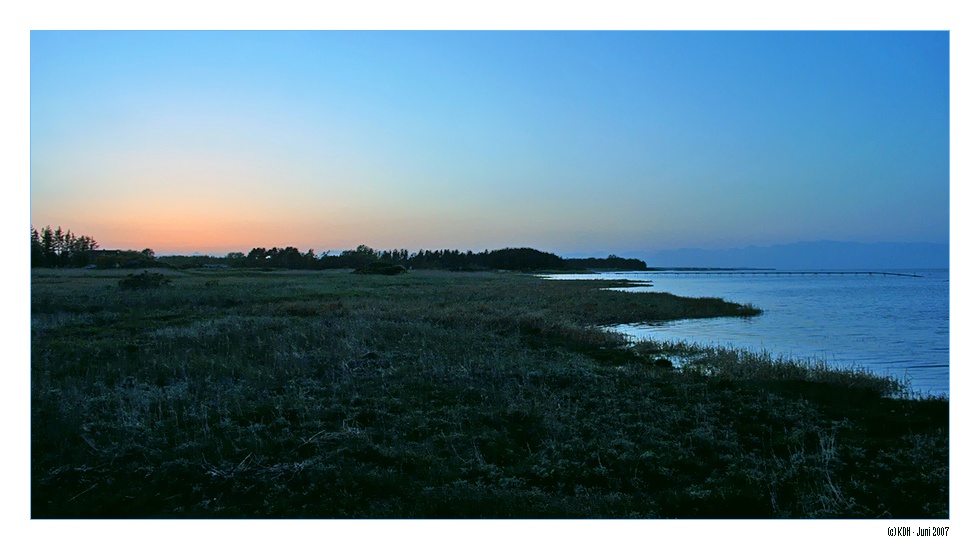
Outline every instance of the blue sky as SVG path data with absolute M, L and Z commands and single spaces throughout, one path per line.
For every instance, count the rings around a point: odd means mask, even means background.
M 338 250 L 365 243 L 376 248 L 492 248 L 527 245 L 567 255 L 692 247 L 721 248 L 817 240 L 950 242 L 949 34 L 945 32 L 230 32 L 37 32 L 31 32 L 31 216 L 33 225 L 59 225 L 96 238 L 104 248 L 152 248 L 159 253 L 228 252 L 275 246 Z

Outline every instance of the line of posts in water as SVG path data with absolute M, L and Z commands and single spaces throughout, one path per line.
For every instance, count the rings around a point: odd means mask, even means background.
M 923 275 L 903 273 L 872 271 L 781 271 L 759 270 L 746 271 L 730 270 L 651 270 L 659 274 L 682 275 L 694 274 L 697 275 L 719 275 L 723 274 L 732 275 L 870 275 L 893 276 L 922 278 Z

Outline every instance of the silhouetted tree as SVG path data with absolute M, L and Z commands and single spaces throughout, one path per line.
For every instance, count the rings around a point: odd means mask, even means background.
M 596 258 L 574 259 L 565 259 L 566 266 L 570 268 L 581 269 L 590 269 L 609 270 L 640 271 L 648 269 L 646 263 L 640 260 L 623 258 L 615 255 L 611 255 L 604 259 Z
M 91 253 L 99 246 L 93 238 L 86 236 L 77 237 L 69 230 L 64 230 L 60 227 L 53 231 L 49 225 L 39 231 L 31 226 L 31 267 L 53 267 L 80 266 L 89 265 Z
M 488 253 L 485 260 L 487 266 L 493 269 L 518 270 L 534 270 L 557 269 L 564 267 L 564 262 L 559 256 L 529 248 L 507 248 Z
M 39 267 L 42 265 L 43 257 L 43 248 L 40 233 L 31 225 L 31 267 Z
M 378 261 L 378 255 L 374 249 L 362 244 L 355 249 L 342 251 L 340 256 L 342 259 L 345 267 L 359 268 Z
M 244 267 L 246 264 L 246 257 L 244 253 L 240 252 L 231 252 L 226 255 L 225 259 L 225 263 L 231 267 Z
M 263 248 L 253 248 L 248 254 L 246 258 L 246 265 L 250 267 L 261 267 L 265 266 L 267 255 L 267 251 Z

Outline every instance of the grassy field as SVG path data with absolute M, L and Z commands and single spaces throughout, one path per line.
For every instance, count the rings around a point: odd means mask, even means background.
M 759 313 L 755 309 L 714 299 L 685 299 L 664 294 L 605 291 L 610 281 L 552 281 L 510 273 L 411 272 L 397 276 L 357 275 L 341 271 L 307 272 L 218 270 L 158 271 L 171 282 L 156 289 L 122 290 L 125 271 L 33 270 L 31 288 L 31 412 L 32 518 L 620 518 L 949 517 L 948 399 L 911 399 L 899 382 L 737 351 L 648 342 L 630 346 L 621 336 L 598 328 L 605 324 Z

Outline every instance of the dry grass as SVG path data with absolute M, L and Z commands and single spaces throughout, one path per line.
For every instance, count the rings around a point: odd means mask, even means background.
M 895 398 L 893 383 L 859 373 L 838 373 L 731 350 L 682 349 L 653 343 L 635 346 L 595 325 L 713 315 L 752 314 L 744 306 L 656 294 L 601 291 L 608 281 L 550 281 L 512 274 L 413 272 L 391 277 L 332 272 L 192 271 L 166 274 L 174 282 L 162 288 L 124 292 L 115 283 L 127 273 L 39 270 L 32 274 L 32 517 L 293 517 L 948 517 L 948 401 Z M 655 359 L 688 354 L 690 368 L 666 368 Z

